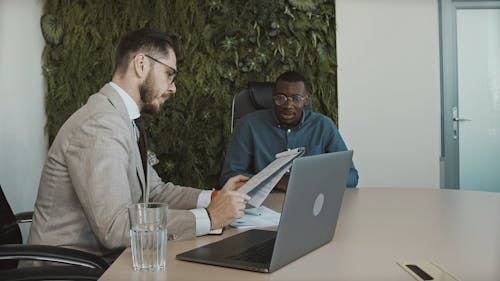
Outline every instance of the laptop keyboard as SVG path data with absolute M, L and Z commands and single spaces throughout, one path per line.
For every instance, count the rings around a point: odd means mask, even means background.
M 272 255 L 275 242 L 275 238 L 272 238 L 249 248 L 242 252 L 238 254 L 227 257 L 231 259 L 244 261 L 265 264 L 269 264 L 271 260 Z

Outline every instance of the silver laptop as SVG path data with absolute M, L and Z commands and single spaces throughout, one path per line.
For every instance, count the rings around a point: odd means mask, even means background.
M 177 259 L 181 260 L 261 272 L 272 272 L 282 267 L 331 241 L 334 234 L 352 159 L 353 151 L 344 151 L 303 157 L 294 160 L 279 224 L 277 231 L 253 229 L 224 239 L 177 255 Z

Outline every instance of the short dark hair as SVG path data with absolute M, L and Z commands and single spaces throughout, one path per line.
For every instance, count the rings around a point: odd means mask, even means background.
M 147 29 L 141 29 L 129 32 L 122 37 L 116 50 L 115 59 L 115 72 L 119 72 L 124 71 L 132 58 L 137 52 L 142 51 L 152 55 L 167 54 L 168 56 L 169 47 L 173 50 L 176 57 L 179 57 L 179 48 L 176 36 L 167 32 L 159 32 Z
M 309 85 L 304 76 L 298 72 L 294 71 L 288 71 L 283 73 L 276 79 L 275 84 L 276 85 L 278 81 L 297 82 L 303 82 L 306 90 L 307 94 L 310 94 L 310 90 Z

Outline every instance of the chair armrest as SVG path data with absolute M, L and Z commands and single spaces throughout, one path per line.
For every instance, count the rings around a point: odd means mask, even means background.
M 9 281 L 23 281 L 46 280 L 70 280 L 89 281 L 98 280 L 100 276 L 104 273 L 104 270 L 96 268 L 95 269 L 78 266 L 37 266 L 35 267 L 31 267 L 16 269 L 2 271 L 2 280 Z
M 33 212 L 31 211 L 27 212 L 23 212 L 15 214 L 16 219 L 17 223 L 23 223 L 32 222 Z
M 41 267 L 35 267 L 15 269 L 11 270 L 1 271 L 3 281 L 24 281 L 47 280 L 67 280 L 90 281 L 98 280 L 100 276 L 104 273 L 104 269 L 94 269 L 78 266 L 45 266 Z
M 82 251 L 55 246 L 39 245 L 4 244 L 6 245 L 0 245 L 0 260 L 8 260 L 12 259 L 19 260 L 35 260 L 61 263 L 81 266 L 89 268 L 96 268 L 104 270 L 110 265 L 103 259 L 95 255 Z

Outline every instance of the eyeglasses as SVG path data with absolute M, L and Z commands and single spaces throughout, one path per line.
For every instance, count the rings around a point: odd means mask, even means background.
M 167 67 L 172 73 L 171 75 L 170 73 L 167 79 L 167 80 L 170 85 L 176 82 L 175 81 L 178 71 L 170 66 L 149 55 L 145 54 L 144 55 L 144 56 L 154 61 Z
M 286 100 L 291 100 L 294 104 L 299 105 L 305 100 L 305 96 L 300 95 L 296 95 L 289 97 L 286 96 L 281 94 L 277 94 L 279 95 L 274 95 L 273 98 L 274 103 L 279 106 L 284 104 L 288 101 Z

